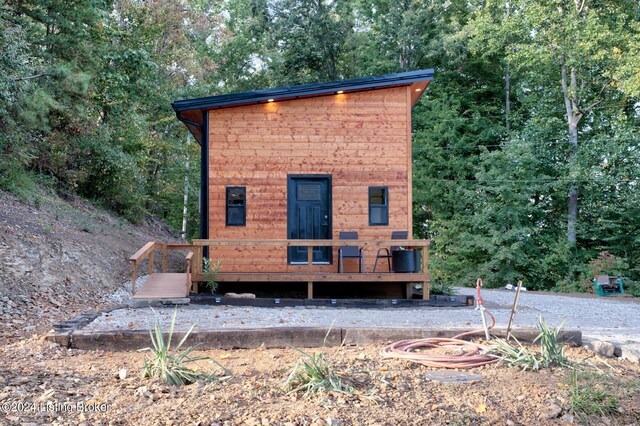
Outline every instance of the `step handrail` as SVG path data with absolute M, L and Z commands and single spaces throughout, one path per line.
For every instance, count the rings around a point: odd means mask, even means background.
M 128 259 L 132 265 L 132 296 L 134 296 L 136 292 L 137 265 L 147 258 L 148 258 L 148 276 L 154 273 L 154 254 L 156 250 L 163 250 L 162 265 L 162 272 L 166 274 L 168 267 L 168 250 L 191 250 L 194 245 L 187 243 L 162 243 L 151 241 L 147 243 Z M 191 275 L 190 271 L 192 262 L 193 252 L 190 252 L 191 256 L 187 255 L 187 266 L 189 267 L 187 272 L 188 282 L 190 281 Z

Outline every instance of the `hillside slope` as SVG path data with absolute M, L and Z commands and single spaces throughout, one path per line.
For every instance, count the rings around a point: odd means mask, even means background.
M 130 277 L 129 256 L 148 241 L 177 241 L 177 235 L 167 226 L 154 218 L 147 218 L 142 224 L 134 225 L 92 205 L 76 196 L 66 201 L 51 193 L 40 193 L 38 206 L 25 204 L 9 194 L 0 191 L 0 335 L 7 337 L 17 337 L 47 330 L 57 320 L 69 318 L 78 313 L 88 311 L 107 304 L 111 294 L 122 287 Z

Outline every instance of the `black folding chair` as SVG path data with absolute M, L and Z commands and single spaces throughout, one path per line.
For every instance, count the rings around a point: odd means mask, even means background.
M 389 270 L 391 273 L 391 260 L 392 256 L 391 253 L 396 250 L 399 250 L 400 246 L 392 246 L 391 251 L 386 248 L 380 248 L 376 255 L 376 259 L 374 265 L 373 272 L 376 272 L 377 265 L 379 259 L 387 259 Z M 393 231 L 391 237 L 392 240 L 404 240 L 408 239 L 408 231 Z M 386 254 L 380 254 L 382 253 L 386 252 Z
M 348 258 L 354 258 L 359 259 L 359 272 L 365 272 L 364 259 L 364 249 L 361 249 L 357 246 L 341 246 L 338 251 L 339 257 L 339 271 L 341 274 L 344 270 L 343 265 L 343 259 Z M 345 231 L 339 233 L 339 240 L 358 240 L 358 232 L 343 232 Z

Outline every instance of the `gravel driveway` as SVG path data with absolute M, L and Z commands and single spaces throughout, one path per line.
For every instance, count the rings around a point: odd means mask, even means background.
M 370 309 L 294 307 L 269 308 L 226 306 L 186 305 L 179 308 L 175 330 L 186 330 L 193 324 L 199 329 L 251 328 L 300 326 L 317 327 L 384 327 L 458 328 L 467 329 L 481 326 L 479 313 L 473 307 L 455 308 L 439 308 L 429 307 Z M 585 339 L 599 339 L 615 342 L 640 341 L 640 303 L 634 299 L 615 299 L 577 295 L 563 295 L 548 293 L 522 292 L 515 320 L 515 328 L 527 328 L 535 326 L 537 318 L 540 314 L 549 325 L 557 325 L 565 320 L 565 327 L 581 330 Z M 84 329 L 88 331 L 134 329 L 147 329 L 157 314 L 165 324 L 169 324 L 173 313 L 173 307 L 153 310 L 149 308 L 131 308 L 115 310 L 99 317 Z M 486 308 L 494 314 L 498 327 L 506 327 L 515 292 L 504 290 L 483 290 L 482 294 Z M 457 288 L 456 293 L 470 295 L 475 294 L 475 288 Z

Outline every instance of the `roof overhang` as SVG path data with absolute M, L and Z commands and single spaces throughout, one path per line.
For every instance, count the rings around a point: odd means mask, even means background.
M 321 83 L 270 89 L 175 101 L 171 104 L 179 120 L 185 123 L 196 139 L 201 143 L 203 117 L 205 111 L 217 109 L 280 101 L 332 95 L 338 92 L 345 93 L 383 89 L 395 87 L 412 86 L 412 107 L 425 90 L 432 79 L 434 73 L 433 69 L 426 69 L 417 71 Z

